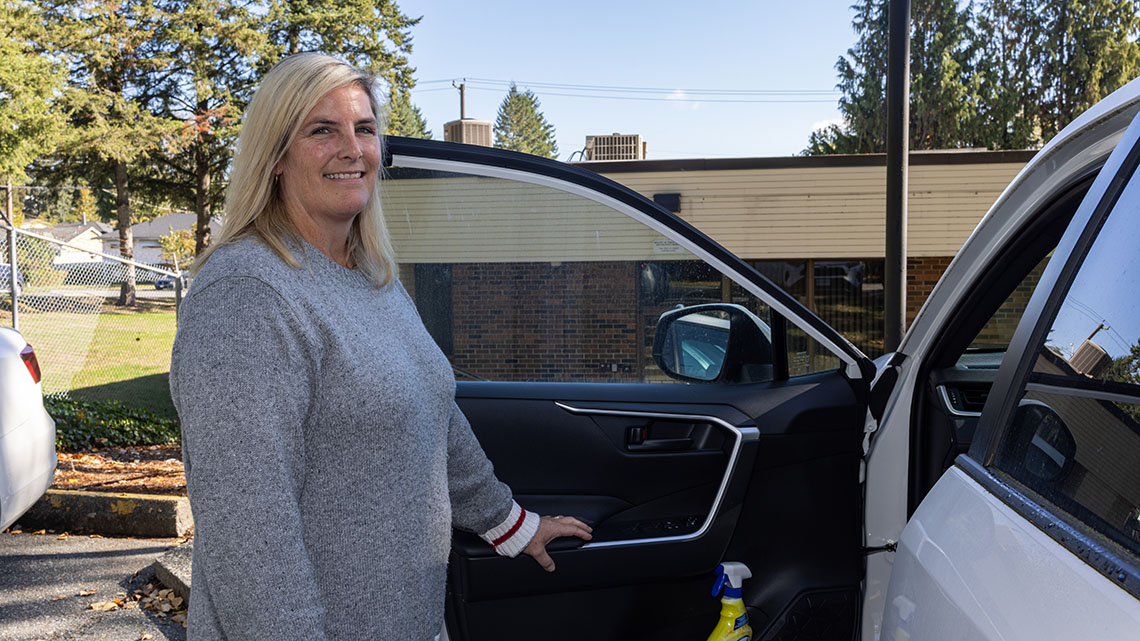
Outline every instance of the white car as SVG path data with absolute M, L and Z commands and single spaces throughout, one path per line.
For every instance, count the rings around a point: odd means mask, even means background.
M 0 531 L 7 529 L 40 498 L 52 483 L 57 462 L 54 422 L 43 407 L 39 365 L 33 349 L 16 330 L 0 326 Z
M 523 506 L 543 514 L 577 514 L 595 525 L 592 542 L 555 541 L 556 572 L 548 575 L 527 559 L 500 559 L 473 537 L 457 533 L 449 566 L 447 629 L 451 641 L 503 639 L 678 639 L 708 636 L 719 606 L 708 594 L 719 562 L 744 562 L 752 572 L 742 592 L 757 639 L 1140 639 L 1140 175 L 1140 83 L 1128 84 L 1072 123 L 1027 164 L 973 232 L 911 325 L 898 351 L 872 361 L 793 297 L 688 223 L 631 190 L 582 168 L 501 150 L 431 141 L 389 138 L 385 210 L 405 286 L 452 365 L 487 380 L 458 382 L 457 399 L 480 442 Z M 696 301 L 719 331 L 693 331 L 694 311 L 662 313 Z M 701 174 L 653 186 L 647 189 L 700 191 Z M 344 381 L 369 394 L 369 381 Z

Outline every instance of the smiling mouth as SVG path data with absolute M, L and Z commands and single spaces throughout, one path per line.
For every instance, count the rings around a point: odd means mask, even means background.
M 334 180 L 345 180 L 358 179 L 363 177 L 363 172 L 349 172 L 347 173 L 338 173 L 326 174 L 325 177 Z

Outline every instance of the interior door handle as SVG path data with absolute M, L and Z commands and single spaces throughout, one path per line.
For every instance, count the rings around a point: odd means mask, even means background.
M 640 451 L 679 451 L 691 449 L 693 445 L 693 438 L 669 438 L 649 439 L 645 440 L 640 443 L 629 443 L 628 446 L 629 451 L 637 452 Z

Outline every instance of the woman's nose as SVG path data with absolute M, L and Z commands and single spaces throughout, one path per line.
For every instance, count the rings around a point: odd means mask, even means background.
M 363 156 L 362 145 L 355 135 L 350 134 L 345 137 L 342 146 L 341 157 L 345 159 L 355 160 Z

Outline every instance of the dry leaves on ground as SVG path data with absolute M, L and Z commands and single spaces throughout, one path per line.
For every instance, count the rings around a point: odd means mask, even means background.
M 154 583 L 149 583 L 140 590 L 137 590 L 133 595 L 139 602 L 140 607 L 154 611 L 159 618 L 169 617 L 171 621 L 179 623 L 186 627 L 187 609 L 187 603 L 171 589 L 162 587 Z
M 186 496 L 184 472 L 180 446 L 142 446 L 131 448 L 113 448 L 88 452 L 60 452 L 53 489 L 176 495 Z

